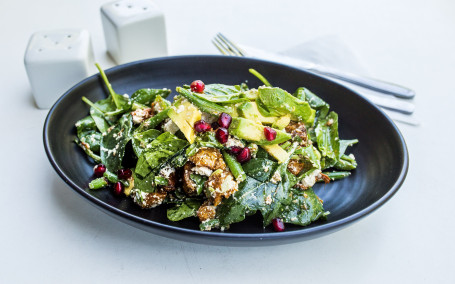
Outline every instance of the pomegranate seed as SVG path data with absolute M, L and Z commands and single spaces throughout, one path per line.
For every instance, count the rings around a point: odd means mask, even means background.
M 119 171 L 118 169 L 117 175 L 119 179 L 123 179 L 125 180 L 129 179 L 132 175 L 132 171 L 129 169 L 120 169 Z
M 233 146 L 229 148 L 229 152 L 233 154 L 233 155 L 237 155 L 244 149 L 238 146 Z
M 266 138 L 268 141 L 272 141 L 276 139 L 277 132 L 274 129 L 270 127 L 265 127 L 264 130 L 264 134 Z
M 98 177 L 104 176 L 102 175 L 104 174 L 106 170 L 106 166 L 103 164 L 99 164 L 94 167 L 94 175 Z
M 209 131 L 211 129 L 211 125 L 203 120 L 198 120 L 200 121 L 195 122 L 194 127 L 195 131 L 201 133 Z
M 232 118 L 229 114 L 225 113 L 221 113 L 218 119 L 218 122 L 219 126 L 224 128 L 228 129 L 230 124 L 231 124 Z
M 219 122 L 214 121 L 216 122 L 211 123 L 211 128 L 215 130 L 219 128 L 220 127 L 218 123 Z
M 117 182 L 116 184 L 115 182 L 113 189 L 115 194 L 117 195 L 121 195 L 123 191 L 123 184 L 121 182 Z
M 280 218 L 274 218 L 272 221 L 272 223 L 273 227 L 276 232 L 281 232 L 285 230 L 285 226 L 283 222 Z
M 190 86 L 191 90 L 192 91 L 198 93 L 203 93 L 203 92 L 205 88 L 205 84 L 200 80 L 196 80 L 192 82 Z
M 229 134 L 227 129 L 221 127 L 219 128 L 218 128 L 215 134 L 217 141 L 223 144 L 227 142 L 228 140 Z
M 243 163 L 248 162 L 251 158 L 251 152 L 249 148 L 247 146 L 240 151 L 236 157 L 236 158 L 239 163 Z

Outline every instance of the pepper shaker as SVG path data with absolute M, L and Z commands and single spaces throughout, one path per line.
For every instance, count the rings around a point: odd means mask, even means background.
M 121 64 L 137 60 L 163 56 L 167 55 L 166 31 L 165 24 L 164 15 L 154 3 L 148 0 L 120 0 L 104 4 L 101 8 L 101 15 L 107 51 L 117 64 Z

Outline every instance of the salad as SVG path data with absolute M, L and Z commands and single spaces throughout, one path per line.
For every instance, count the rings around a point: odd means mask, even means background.
M 245 82 L 238 85 L 206 84 L 199 80 L 176 88 L 177 93 L 172 102 L 166 99 L 172 92 L 168 89 L 140 89 L 130 95 L 115 93 L 103 70 L 96 64 L 109 93 L 108 98 L 93 102 L 83 96 L 82 100 L 90 107 L 89 115 L 76 122 L 77 137 L 75 141 L 94 163 L 94 176 L 88 186 L 90 190 L 109 189 L 116 195 L 130 197 L 140 208 L 149 209 L 160 205 L 167 206 L 167 218 L 175 222 L 188 218 L 199 218 L 201 230 L 228 229 L 231 224 L 244 220 L 246 216 L 261 212 L 264 227 L 271 224 L 276 231 L 283 231 L 286 223 L 305 226 L 330 214 L 323 207 L 323 202 L 315 193 L 312 188 L 317 181 L 326 183 L 349 176 L 357 165 L 354 155 L 345 153 L 347 149 L 359 140 L 340 140 L 338 132 L 338 116 L 325 101 L 304 87 L 299 88 L 292 94 L 278 87 L 274 87 L 253 68 L 249 71 L 265 84 L 257 88 L 249 88 Z

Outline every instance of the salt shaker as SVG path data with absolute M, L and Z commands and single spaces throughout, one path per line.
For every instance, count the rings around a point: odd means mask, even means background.
M 50 108 L 57 99 L 67 90 L 76 83 L 88 76 L 94 63 L 93 51 L 89 32 L 85 30 L 56 30 L 52 31 L 43 31 L 34 33 L 30 39 L 25 53 L 24 62 L 26 70 L 37 106 L 44 109 Z
M 152 2 L 148 0 L 120 0 L 104 4 L 101 8 L 101 15 L 106 45 L 108 52 L 117 64 L 121 64 L 137 60 L 163 56 L 167 56 L 167 51 L 166 32 L 164 16 L 158 7 Z

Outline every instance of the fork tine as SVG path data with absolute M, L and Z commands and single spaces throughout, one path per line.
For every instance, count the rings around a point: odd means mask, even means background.
M 235 56 L 236 54 L 223 42 L 217 37 L 215 37 L 212 42 L 220 51 L 222 54 L 227 55 Z
M 240 56 L 244 57 L 245 55 L 245 54 L 241 48 L 240 48 L 230 40 L 222 34 L 220 33 L 217 34 L 217 35 L 229 48 L 231 50 L 238 56 Z
M 215 46 L 220 52 L 221 53 L 224 55 L 231 55 L 225 51 L 217 42 L 216 40 L 212 40 L 212 42 Z

